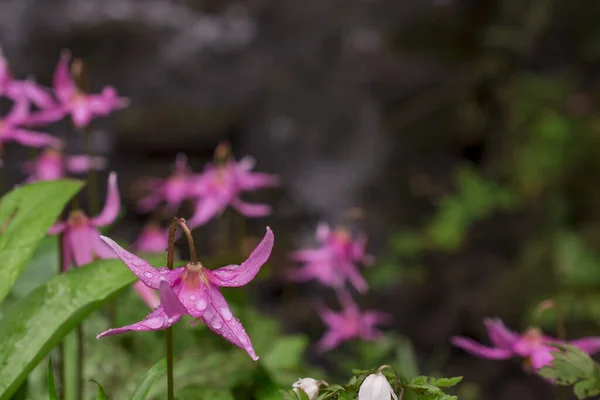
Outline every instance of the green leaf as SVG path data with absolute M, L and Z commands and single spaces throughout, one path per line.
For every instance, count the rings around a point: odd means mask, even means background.
M 31 256 L 42 238 L 46 236 L 48 229 L 56 220 L 71 197 L 77 193 L 81 186 L 80 181 L 64 180 L 49 182 L 40 182 L 20 187 L 10 192 L 0 199 L 0 261 L 0 302 L 5 298 L 20 274 L 26 262 Z
M 91 313 L 99 308 L 109 298 L 120 290 L 132 284 L 137 278 L 118 260 L 102 260 L 54 277 L 20 301 L 8 312 L 0 322 L 0 396 L 0 400 L 8 399 L 25 379 L 27 375 L 49 351 L 61 341 L 63 337 Z M 163 256 L 149 261 L 163 261 Z
M 288 382 L 291 375 L 295 375 L 297 368 L 301 361 L 301 358 L 308 344 L 307 338 L 301 335 L 293 336 L 281 337 L 274 342 L 269 352 L 264 355 L 261 359 L 262 364 L 272 377 L 275 382 L 282 384 Z
M 595 367 L 594 361 L 584 352 L 576 347 L 571 345 L 556 345 L 557 349 L 553 354 L 554 358 L 550 366 L 546 366 L 541 369 L 539 374 L 546 379 L 555 379 L 557 384 L 564 385 L 572 385 L 576 382 L 593 374 Z
M 106 394 L 101 385 L 97 381 L 93 381 L 97 386 L 97 393 L 96 400 L 108 400 L 108 398 Z
M 52 400 L 59 400 L 55 385 L 54 376 L 51 359 L 49 359 L 48 364 L 48 389 L 49 399 Z
M 26 264 L 21 274 L 13 285 L 11 292 L 11 298 L 18 299 L 23 298 L 59 272 L 59 236 L 47 236 L 42 239 L 32 256 Z
M 461 376 L 462 377 L 444 378 L 440 378 L 436 379 L 434 384 L 439 387 L 442 388 L 446 388 L 451 387 L 456 385 L 462 381 L 463 377 Z
M 148 372 L 142 381 L 139 385 L 130 400 L 145 400 L 152 387 L 156 381 L 162 377 L 165 373 L 167 369 L 167 359 L 162 359 L 153 366 Z

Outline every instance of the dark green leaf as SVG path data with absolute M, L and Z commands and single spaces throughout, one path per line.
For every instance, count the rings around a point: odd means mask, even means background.
M 167 369 L 167 363 L 166 359 L 162 359 L 153 366 L 148 372 L 141 383 L 140 383 L 131 399 L 132 400 L 145 400 L 150 390 L 156 381 L 164 375 Z
M 52 400 L 59 400 L 55 385 L 54 376 L 51 359 L 49 359 L 48 364 L 48 387 L 49 399 Z
M 31 256 L 42 238 L 46 236 L 48 229 L 57 219 L 67 202 L 81 188 L 81 183 L 77 181 L 67 180 L 48 182 L 40 182 L 20 187 L 10 192 L 0 199 L 0 261 L 0 302 L 6 297 L 20 274 L 26 262 Z
M 97 393 L 96 400 L 108 400 L 108 398 L 106 394 L 101 385 L 97 381 L 93 381 L 97 386 Z
M 102 260 L 55 277 L 17 303 L 4 317 L 0 322 L 0 396 L 0 400 L 8 399 L 27 375 L 51 349 L 59 343 L 65 335 L 81 322 L 89 314 L 100 307 L 109 298 L 120 290 L 132 284 L 136 278 L 119 260 Z M 153 261 L 163 262 L 163 257 L 157 258 Z

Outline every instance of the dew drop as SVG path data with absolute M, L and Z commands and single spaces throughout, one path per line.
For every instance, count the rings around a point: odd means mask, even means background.
M 151 318 L 145 322 L 145 326 L 146 325 L 151 328 L 154 329 L 160 328 L 163 324 L 163 320 L 160 318 Z
M 199 311 L 201 311 L 205 310 L 207 306 L 207 302 L 203 299 L 201 299 L 197 302 L 196 306 Z
M 210 323 L 212 328 L 216 329 L 220 329 L 222 327 L 223 323 L 220 317 L 219 316 L 215 316 L 211 319 Z
M 168 323 L 172 323 L 173 322 L 173 318 L 169 318 L 168 321 Z
M 232 318 L 232 314 L 229 308 L 224 306 L 220 308 L 220 312 L 223 317 L 226 321 L 230 321 Z
M 152 278 L 153 276 L 154 275 L 150 272 L 145 272 L 144 275 L 145 276 L 148 278 Z
M 190 301 L 194 301 L 196 300 L 196 296 L 194 295 L 190 295 L 189 298 Z

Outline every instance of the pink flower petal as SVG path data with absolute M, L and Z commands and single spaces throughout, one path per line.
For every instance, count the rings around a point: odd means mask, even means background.
M 263 188 L 268 187 L 278 186 L 280 183 L 280 179 L 277 175 L 264 173 L 255 173 L 245 172 L 243 173 L 238 173 L 236 179 L 236 183 L 239 189 L 246 191 L 251 191 Z
M 50 235 L 55 235 L 61 233 L 65 230 L 66 226 L 66 223 L 64 222 L 58 222 L 51 227 L 49 228 L 48 233 Z
M 68 103 L 77 92 L 77 88 L 71 76 L 69 68 L 70 58 L 70 52 L 63 50 L 61 55 L 54 74 L 53 80 L 54 92 L 57 98 L 63 103 Z
M 30 126 L 39 126 L 44 125 L 58 121 L 65 117 L 67 113 L 66 108 L 62 106 L 58 106 L 51 109 L 45 109 L 42 111 L 30 114 L 30 115 L 24 123 L 25 125 Z
M 57 107 L 55 102 L 45 88 L 30 80 L 27 80 L 20 83 L 20 89 L 24 96 L 32 101 L 37 106 L 42 109 L 51 109 Z
M 65 238 L 63 237 L 60 244 L 61 246 L 61 255 L 62 259 L 61 270 L 63 272 L 65 272 L 69 270 L 73 262 L 73 252 L 69 241 L 65 240 Z
M 173 291 L 169 284 L 168 280 L 161 280 L 159 284 L 160 297 L 161 303 L 167 316 L 170 317 L 180 316 L 186 313 L 186 309 Z
M 235 345 L 245 350 L 253 360 L 257 361 L 259 357 L 255 353 L 251 341 L 240 322 L 232 314 L 227 302 L 219 291 L 218 288 L 211 284 L 207 284 L 207 292 L 209 300 L 208 305 L 202 317 L 202 319 L 211 330 L 220 335 Z
M 24 123 L 28 119 L 30 107 L 29 103 L 25 98 L 21 98 L 16 100 L 13 106 L 9 112 L 4 118 L 4 123 L 10 126 L 15 126 L 15 125 Z
M 179 286 L 174 288 L 178 298 L 186 309 L 188 314 L 195 318 L 200 318 L 206 309 L 210 301 L 207 292 L 207 287 L 204 285 L 187 285 L 183 281 Z
M 86 227 L 74 227 L 70 226 L 64 233 L 63 240 L 68 241 L 72 252 L 75 264 L 78 267 L 91 263 L 94 258 L 94 251 L 93 246 L 94 238 L 94 234 L 99 235 L 99 234 L 94 228 Z
M 577 339 L 569 341 L 569 345 L 570 344 L 577 347 L 583 351 L 589 354 L 594 354 L 600 351 L 600 337 L 585 337 L 583 338 Z
M 488 359 L 499 360 L 507 359 L 513 356 L 515 354 L 511 351 L 506 349 L 496 348 L 491 348 L 480 344 L 470 339 L 462 337 L 454 337 L 450 340 L 452 344 L 475 356 Z
M 245 202 L 238 198 L 236 198 L 231 201 L 231 206 L 237 210 L 241 214 L 248 217 L 262 217 L 271 214 L 271 206 L 264 204 L 254 204 Z
M 183 273 L 185 268 L 181 267 L 171 270 L 164 268 L 155 269 L 147 262 L 143 259 L 127 251 L 121 247 L 111 239 L 102 235 L 101 238 L 116 254 L 126 265 L 145 285 L 150 287 L 153 289 L 159 289 L 160 281 L 165 278 L 170 284 L 174 284 L 179 279 Z
M 199 199 L 196 205 L 194 213 L 192 217 L 188 221 L 188 226 L 193 229 L 206 223 L 212 218 L 221 212 L 227 206 L 217 199 L 208 197 Z
M 137 281 L 137 282 L 133 284 L 133 288 L 143 301 L 147 304 L 150 309 L 156 309 L 160 304 L 160 299 L 154 290 L 150 288 L 145 285 L 141 281 Z
M 484 322 L 488 335 L 492 344 L 497 347 L 507 349 L 512 349 L 515 344 L 519 341 L 520 335 L 517 333 L 508 329 L 503 323 L 500 319 L 485 319 Z
M 369 288 L 366 281 L 358 269 L 354 264 L 350 263 L 345 263 L 344 270 L 348 279 L 358 292 L 362 294 L 367 293 Z
M 13 129 L 11 133 L 11 139 L 23 145 L 33 147 L 40 147 L 49 146 L 59 148 L 64 146 L 63 141 L 48 134 L 22 129 Z
M 270 256 L 274 243 L 274 237 L 273 233 L 269 227 L 267 227 L 266 233 L 262 240 L 250 255 L 247 260 L 240 265 L 229 265 L 212 271 L 208 271 L 207 275 L 212 282 L 218 286 L 233 287 L 237 287 L 245 285 L 253 279 Z
M 558 349 L 551 348 L 546 346 L 544 346 L 537 349 L 532 353 L 530 357 L 531 365 L 536 371 L 543 367 L 543 366 L 550 365 L 553 359 L 551 352 L 553 351 L 557 351 Z
M 181 315 L 169 318 L 164 311 L 163 307 L 161 305 L 140 322 L 119 328 L 110 329 L 97 335 L 97 340 L 105 336 L 109 336 L 124 333 L 130 331 L 153 331 L 167 328 L 178 322 L 181 317 Z
M 111 172 L 109 176 L 106 200 L 104 207 L 100 214 L 90 220 L 92 225 L 99 227 L 108 225 L 114 222 L 118 215 L 120 208 L 120 197 L 117 182 L 117 176 L 115 172 Z
M 103 157 L 83 155 L 74 155 L 66 157 L 66 167 L 70 172 L 77 173 L 81 173 L 85 172 L 89 170 L 101 170 L 105 168 L 106 164 L 106 159 Z
M 319 353 L 323 353 L 331 350 L 339 346 L 344 340 L 337 332 L 333 331 L 327 331 L 323 336 L 316 344 L 316 348 Z
M 87 100 L 75 100 L 71 105 L 71 114 L 73 123 L 76 127 L 81 128 L 86 127 L 90 122 L 93 116 L 92 110 L 89 107 Z

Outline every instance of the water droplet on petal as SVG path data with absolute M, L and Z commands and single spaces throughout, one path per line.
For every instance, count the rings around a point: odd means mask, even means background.
M 219 316 L 215 315 L 211 320 L 210 323 L 212 328 L 216 329 L 220 329 L 221 328 L 223 324 L 222 320 Z
M 220 308 L 220 312 L 223 317 L 226 321 L 230 321 L 232 318 L 232 314 L 229 308 L 225 306 L 224 306 Z
M 190 301 L 194 301 L 196 300 L 196 296 L 194 295 L 190 295 L 189 298 Z
M 203 299 L 201 299 L 197 302 L 196 306 L 199 311 L 201 311 L 205 310 L 207 306 L 207 302 Z
M 145 276 L 148 278 L 152 278 L 153 276 L 154 275 L 150 272 L 145 272 L 144 275 Z
M 149 328 L 156 329 L 160 328 L 163 324 L 163 320 L 160 318 L 152 318 L 148 320 L 143 323 L 149 327 Z
M 168 321 L 168 323 L 172 323 L 173 322 L 173 318 L 169 318 Z

